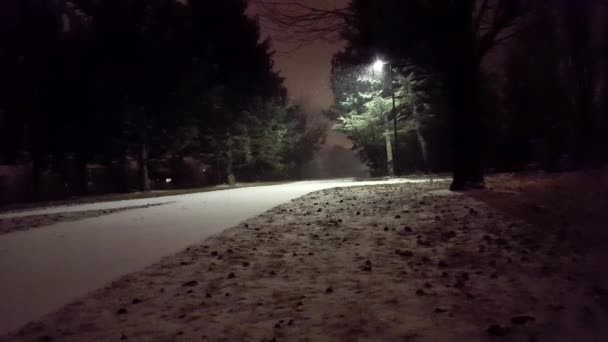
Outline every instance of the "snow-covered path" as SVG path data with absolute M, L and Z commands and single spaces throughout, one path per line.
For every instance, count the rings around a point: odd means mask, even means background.
M 140 269 L 236 224 L 266 211 L 280 204 L 314 191 L 341 186 L 353 186 L 407 182 L 421 182 L 417 180 L 396 179 L 387 181 L 354 182 L 350 180 L 311 181 L 269 186 L 244 188 L 147 199 L 97 203 L 49 208 L 2 214 L 0 218 L 78 211 L 106 209 L 152 204 L 167 203 L 159 206 L 124 211 L 100 217 L 71 222 L 63 222 L 42 228 L 16 232 L 0 236 L 0 334 L 13 330 L 28 322 L 54 311 L 78 297 L 98 288 L 121 276 Z

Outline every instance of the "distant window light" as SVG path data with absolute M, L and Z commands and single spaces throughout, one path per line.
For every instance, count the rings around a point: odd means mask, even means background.
M 167 183 L 171 183 L 172 181 L 172 179 L 170 178 L 166 178 L 165 181 Z

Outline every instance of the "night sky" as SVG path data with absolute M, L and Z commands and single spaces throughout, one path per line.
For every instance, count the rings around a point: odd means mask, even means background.
M 276 68 L 281 71 L 282 76 L 285 77 L 285 84 L 291 97 L 305 106 L 311 115 L 320 115 L 320 111 L 329 107 L 334 103 L 334 96 L 330 86 L 331 59 L 334 53 L 338 51 L 341 47 L 339 41 L 334 43 L 321 41 L 310 45 L 305 46 L 295 51 L 291 51 L 284 53 L 276 53 L 275 58 Z M 353 145 L 343 135 L 336 132 L 332 132 L 328 137 L 327 145 L 336 145 L 349 146 Z M 288 44 L 281 42 L 276 42 L 278 52 Z
M 331 59 L 334 53 L 341 48 L 340 43 L 335 43 L 320 41 L 294 51 L 280 52 L 285 50 L 286 43 L 275 42 L 278 53 L 275 56 L 275 63 L 277 68 L 285 78 L 285 83 L 291 96 L 297 99 L 312 110 L 316 110 L 325 109 L 332 105 L 334 100 L 333 93 L 330 88 L 330 83 Z
M 276 51 L 274 58 L 275 62 L 275 67 L 285 79 L 285 84 L 288 90 L 289 96 L 305 107 L 310 115 L 320 120 L 324 120 L 320 113 L 324 109 L 330 107 L 334 101 L 334 96 L 330 86 L 331 61 L 333 54 L 342 48 L 343 42 L 337 41 L 326 41 L 322 40 L 309 43 L 302 46 L 296 41 L 291 41 L 277 34 L 265 24 L 265 20 L 260 20 L 263 37 L 269 36 L 272 40 L 273 46 Z M 332 130 L 329 134 L 326 143 L 317 159 L 323 159 L 325 154 L 336 145 L 350 149 L 352 143 L 342 134 Z M 343 8 L 349 0 L 303 0 L 304 3 L 316 6 L 325 6 Z M 252 15 L 258 14 L 254 0 L 251 9 Z
M 322 40 L 302 45 L 288 37 L 282 36 L 272 30 L 267 20 L 260 20 L 263 37 L 270 37 L 276 51 L 275 60 L 275 66 L 285 78 L 285 82 L 290 96 L 301 102 L 312 110 L 318 110 L 328 108 L 333 102 L 333 94 L 330 88 L 329 79 L 331 68 L 331 59 L 334 53 L 340 50 L 343 42 L 330 42 Z M 304 0 L 300 2 L 308 5 L 328 8 L 335 7 L 341 8 L 346 6 L 349 0 Z M 260 12 L 257 8 L 256 1 L 251 1 L 251 15 L 256 15 Z

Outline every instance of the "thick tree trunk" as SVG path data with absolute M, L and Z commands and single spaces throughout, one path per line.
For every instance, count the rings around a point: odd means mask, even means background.
M 481 52 L 476 50 L 474 42 L 475 37 L 472 24 L 473 1 L 464 1 L 461 6 L 457 6 L 453 14 L 453 27 L 463 29 L 455 29 L 451 40 L 452 50 L 459 52 L 450 58 L 446 76 L 446 81 L 453 113 L 452 117 L 453 137 L 454 168 L 453 181 L 449 189 L 459 191 L 484 187 L 484 178 L 481 157 L 482 132 L 481 115 L 477 99 L 479 66 L 481 59 Z
M 593 111 L 593 148 L 593 153 L 595 157 L 594 164 L 596 167 L 608 162 L 608 139 L 605 133 L 608 129 L 608 116 L 605 114 L 608 104 L 603 95 L 605 92 L 608 85 L 607 79 L 608 75 L 605 64 L 599 67 L 600 72 L 597 77 L 597 80 L 594 88 Z
M 391 128 L 390 123 L 388 118 L 387 116 L 387 120 L 385 132 L 385 144 L 386 148 L 387 164 L 387 172 L 389 176 L 394 176 L 394 163 L 392 146 L 391 139 Z
M 454 149 L 454 170 L 453 181 L 451 186 L 451 190 L 458 191 L 484 187 L 484 181 L 483 170 L 481 160 L 481 140 L 482 128 L 480 115 L 478 106 L 476 104 L 476 94 L 477 88 L 475 83 L 472 79 L 467 81 L 466 78 L 471 78 L 471 75 L 465 75 L 463 72 L 460 85 L 452 88 L 452 104 L 454 112 L 453 121 Z
M 431 172 L 428 153 L 427 143 L 424 137 L 421 132 L 420 126 L 417 124 L 415 130 L 418 142 L 419 143 L 422 157 L 424 166 L 424 170 L 427 174 Z
M 146 192 L 151 190 L 150 182 L 149 178 L 147 161 L 148 157 L 148 153 L 146 143 L 142 140 L 140 143 L 139 156 L 138 154 L 139 168 L 140 190 Z
M 226 150 L 226 167 L 227 181 L 228 185 L 233 186 L 235 185 L 236 181 L 233 168 L 233 152 L 232 150 L 233 146 L 233 142 L 232 137 L 230 131 L 227 131 Z

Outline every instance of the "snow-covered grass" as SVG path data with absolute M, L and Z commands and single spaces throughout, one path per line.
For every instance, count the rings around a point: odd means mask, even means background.
M 37 228 L 68 222 L 76 221 L 93 218 L 116 213 L 127 210 L 147 208 L 166 204 L 168 203 L 158 203 L 151 205 L 146 205 L 128 206 L 116 208 L 66 212 L 61 212 L 46 214 L 41 214 L 2 218 L 0 216 L 0 235 Z
M 83 204 L 106 202 L 122 201 L 138 199 L 144 199 L 173 196 L 196 193 L 230 189 L 283 184 L 288 182 L 256 182 L 252 183 L 238 183 L 233 186 L 223 185 L 196 188 L 165 190 L 155 190 L 147 192 L 116 193 L 78 197 L 63 200 L 32 202 L 0 205 L 0 213 L 29 210 L 40 208 L 59 206 L 69 206 Z
M 350 180 L 321 180 L 257 187 L 240 188 L 163 197 L 53 207 L 1 214 L 0 218 L 6 222 L 19 219 L 30 220 L 33 215 L 46 215 L 50 217 L 79 217 L 102 211 L 103 215 L 70 222 L 60 220 L 46 227 L 0 235 L 0 270 L 3 280 L 0 284 L 3 299 L 0 303 L 0 334 L 57 309 L 78 297 L 128 273 L 136 271 L 156 262 L 162 257 L 176 253 L 193 244 L 290 200 L 312 192 L 328 188 L 360 185 L 403 183 L 407 180 L 392 180 L 380 182 L 354 182 Z M 133 206 L 142 207 L 137 209 L 121 210 Z
M 594 219 L 583 220 L 576 210 L 560 210 L 576 203 L 577 190 L 593 192 L 596 199 L 606 200 L 604 183 L 578 175 L 563 178 L 539 176 L 524 178 L 504 176 L 489 179 L 490 190 L 466 194 L 455 194 L 444 190 L 446 185 L 400 184 L 326 189 L 292 200 L 143 270 L 126 276 L 35 323 L 29 324 L 6 340 L 28 340 L 43 338 L 70 341 L 144 340 L 263 341 L 325 341 L 329 340 L 360 341 L 484 341 L 500 337 L 514 341 L 604 341 L 607 337 L 608 292 L 603 272 L 594 267 L 604 265 L 597 253 L 585 250 L 587 229 L 597 223 Z M 589 206 L 586 215 L 602 220 L 606 207 Z M 554 215 L 560 216 L 559 227 L 552 224 Z M 578 209 L 593 200 L 579 200 Z

